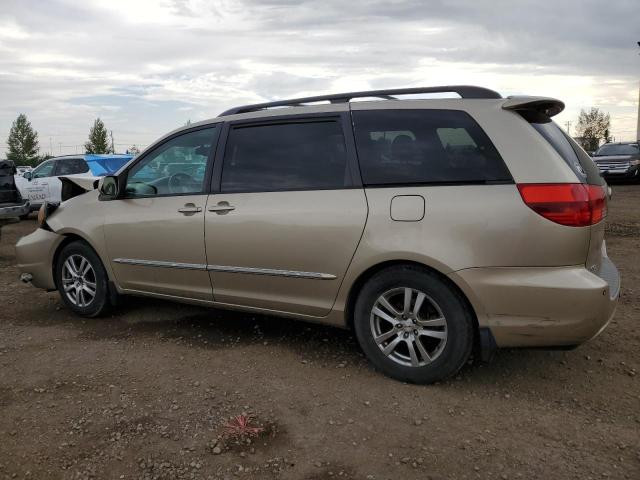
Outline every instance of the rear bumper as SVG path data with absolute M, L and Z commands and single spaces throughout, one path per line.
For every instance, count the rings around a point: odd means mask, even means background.
M 4 206 L 0 206 L 0 220 L 11 218 L 17 218 L 30 213 L 31 209 L 29 201 L 25 201 L 24 203 L 16 205 Z
M 17 260 L 17 265 L 23 280 L 28 279 L 33 286 L 47 290 L 53 290 L 56 288 L 53 276 L 53 258 L 57 248 L 63 240 L 64 236 L 39 228 L 29 235 L 21 238 L 17 243 L 15 248 Z
M 463 270 L 451 274 L 452 279 L 464 287 L 478 315 L 480 326 L 489 328 L 498 347 L 544 347 L 575 346 L 596 337 L 607 325 L 614 314 L 620 289 L 620 278 L 616 267 L 607 257 L 603 257 L 601 271 L 593 273 L 581 266 L 557 267 L 489 268 L 478 268 Z

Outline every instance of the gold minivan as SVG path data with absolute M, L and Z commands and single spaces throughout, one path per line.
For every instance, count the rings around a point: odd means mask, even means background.
M 596 336 L 607 325 L 615 310 L 620 284 L 618 272 L 607 256 L 603 237 L 607 187 L 589 156 L 550 119 L 565 107 L 561 101 L 544 97 L 503 97 L 491 90 L 466 85 L 347 93 L 244 106 L 225 111 L 219 117 L 175 130 L 146 149 L 114 175 L 89 185 L 71 177 L 64 182 L 62 203 L 42 205 L 37 231 L 19 240 L 16 249 L 23 280 L 46 290 L 58 290 L 64 303 L 78 315 L 100 316 L 121 295 L 136 295 L 285 316 L 353 329 L 366 356 L 379 370 L 399 380 L 426 384 L 454 375 L 474 352 L 484 358 L 496 347 L 575 346 Z M 460 98 L 414 98 L 445 92 Z

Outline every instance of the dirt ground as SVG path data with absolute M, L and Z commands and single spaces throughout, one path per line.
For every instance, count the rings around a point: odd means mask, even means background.
M 35 228 L 33 219 L 4 228 L 0 252 L 0 478 L 229 479 L 436 479 L 519 478 L 561 479 L 640 478 L 640 185 L 615 186 L 609 215 L 608 252 L 623 274 L 622 297 L 614 320 L 601 336 L 574 351 L 501 350 L 492 363 L 466 366 L 456 379 L 435 386 L 415 386 L 392 381 L 369 368 L 350 332 L 276 318 L 227 312 L 132 298 L 106 319 L 81 320 L 63 308 L 56 293 L 46 293 L 19 283 L 14 254 L 15 241 Z M 248 445 L 219 440 L 224 420 L 244 412 L 254 415 L 254 423 L 268 428 Z

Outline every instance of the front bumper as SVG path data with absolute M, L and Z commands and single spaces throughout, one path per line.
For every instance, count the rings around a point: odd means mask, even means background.
M 596 337 L 607 325 L 614 314 L 620 289 L 620 277 L 617 269 L 608 257 L 604 256 L 599 272 L 592 273 L 583 266 L 553 267 L 476 268 L 459 271 L 451 274 L 452 279 L 464 288 L 476 310 L 481 327 L 489 327 L 498 347 L 546 347 L 575 346 Z
M 602 176 L 607 179 L 636 179 L 640 177 L 640 165 L 627 165 L 629 164 L 621 166 L 611 166 L 606 167 L 599 164 L 599 169 Z
M 65 237 L 55 233 L 38 227 L 36 231 L 20 239 L 15 246 L 18 270 L 20 270 L 22 279 L 30 279 L 30 282 L 33 286 L 47 290 L 54 290 L 56 287 L 53 276 L 53 261 L 55 253 L 58 247 Z

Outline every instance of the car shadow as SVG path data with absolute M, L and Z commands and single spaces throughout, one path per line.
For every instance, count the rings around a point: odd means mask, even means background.
M 88 340 L 123 340 L 143 338 L 151 338 L 161 342 L 166 341 L 192 348 L 215 350 L 237 346 L 267 345 L 291 350 L 302 358 L 322 358 L 323 363 L 364 367 L 368 365 L 352 332 L 345 329 L 275 316 L 185 305 L 167 301 L 138 297 L 130 297 L 125 300 L 123 305 L 117 307 L 109 318 L 80 319 L 64 309 L 63 322 L 81 329 L 80 336 Z M 473 359 L 463 368 L 454 381 L 461 380 L 468 386 L 487 384 L 505 385 L 514 382 L 517 377 L 528 376 L 543 382 L 554 379 L 564 357 L 570 359 L 576 352 L 539 349 L 500 349 L 489 363 Z
M 232 347 L 265 345 L 287 349 L 304 359 L 321 359 L 324 364 L 331 366 L 357 366 L 361 368 L 370 368 L 352 332 L 341 328 L 274 316 L 202 307 L 140 297 L 129 297 L 107 317 L 89 319 L 77 317 L 64 307 L 57 306 L 49 315 L 37 313 L 32 309 L 28 324 L 47 326 L 58 325 L 79 330 L 79 337 L 90 341 L 151 339 L 161 342 L 169 342 L 191 348 L 215 350 Z M 499 349 L 489 363 L 472 359 L 451 382 L 462 381 L 467 388 L 484 384 L 507 385 L 513 382 L 515 377 L 527 376 L 542 381 L 556 381 L 555 369 L 565 357 L 570 358 L 575 352 L 538 349 Z
M 275 316 L 178 304 L 173 302 L 137 297 L 131 297 L 126 299 L 122 305 L 116 308 L 110 318 L 81 319 L 78 326 L 82 329 L 81 337 L 92 340 L 104 340 L 123 339 L 149 336 L 161 341 L 169 341 L 195 348 L 218 349 L 232 345 L 255 345 L 259 344 L 276 345 L 291 349 L 302 355 L 309 354 L 327 354 L 331 357 L 338 356 L 343 359 L 355 362 L 363 358 L 356 340 L 350 331 L 335 327 Z M 69 312 L 67 316 L 74 315 Z

